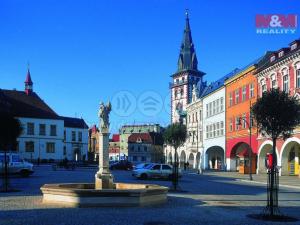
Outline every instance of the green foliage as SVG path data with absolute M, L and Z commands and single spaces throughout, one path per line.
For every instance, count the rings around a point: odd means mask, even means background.
M 256 103 L 252 107 L 252 113 L 257 123 L 260 132 L 265 133 L 273 139 L 278 138 L 281 134 L 284 139 L 290 137 L 295 127 L 300 124 L 300 105 L 298 100 L 294 97 L 289 96 L 287 93 L 283 92 L 278 89 L 272 89 L 264 93 L 262 97 L 258 99 Z
M 175 123 L 170 125 L 169 125 L 166 129 L 163 136 L 164 136 L 164 141 L 166 144 L 171 146 L 175 148 L 176 149 L 184 144 L 187 137 L 187 131 L 186 126 L 180 123 Z
M 14 118 L 11 114 L 7 113 L 0 113 L 0 149 L 5 150 L 11 146 L 15 143 L 17 138 L 19 137 L 22 132 L 22 128 L 21 124 L 19 120 Z

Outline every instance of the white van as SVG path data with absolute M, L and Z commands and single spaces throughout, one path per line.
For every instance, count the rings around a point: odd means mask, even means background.
M 33 164 L 25 161 L 22 159 L 21 158 L 19 154 L 13 153 L 7 153 L 6 156 L 7 156 L 8 168 L 8 172 L 11 174 L 18 174 L 24 177 L 27 177 L 33 173 Z M 5 170 L 4 156 L 5 154 L 4 153 L 0 153 L 0 174 L 3 174 Z

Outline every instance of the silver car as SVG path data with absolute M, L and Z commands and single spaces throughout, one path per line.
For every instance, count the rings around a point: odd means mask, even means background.
M 159 178 L 170 179 L 172 178 L 173 170 L 172 166 L 167 164 L 159 164 L 153 163 L 146 167 L 141 169 L 133 170 L 132 175 L 137 178 L 143 179 L 154 178 Z M 179 177 L 181 177 L 181 171 L 179 168 Z
M 32 164 L 21 159 L 20 155 L 19 155 L 15 153 L 8 153 L 6 154 L 8 165 L 8 170 L 9 174 L 19 174 L 24 177 L 27 177 L 33 173 L 33 164 Z M 4 157 L 4 153 L 0 153 L 0 174 L 3 174 L 5 170 L 5 164 Z

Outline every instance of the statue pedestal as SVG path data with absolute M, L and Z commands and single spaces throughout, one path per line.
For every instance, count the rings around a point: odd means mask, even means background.
M 115 184 L 113 182 L 113 178 L 112 174 L 108 173 L 106 174 L 97 172 L 95 176 L 95 189 L 115 189 Z
M 95 175 L 95 189 L 114 189 L 113 176 L 110 172 L 109 169 L 109 134 L 106 129 L 99 133 L 99 170 Z

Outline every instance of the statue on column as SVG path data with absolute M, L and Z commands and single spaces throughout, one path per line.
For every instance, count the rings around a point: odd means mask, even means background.
M 106 105 L 102 102 L 101 101 L 100 106 L 98 113 L 98 117 L 100 118 L 100 124 L 99 129 L 100 127 L 100 132 L 109 132 L 109 115 L 111 111 L 112 107 L 110 102 L 106 103 L 108 104 Z

